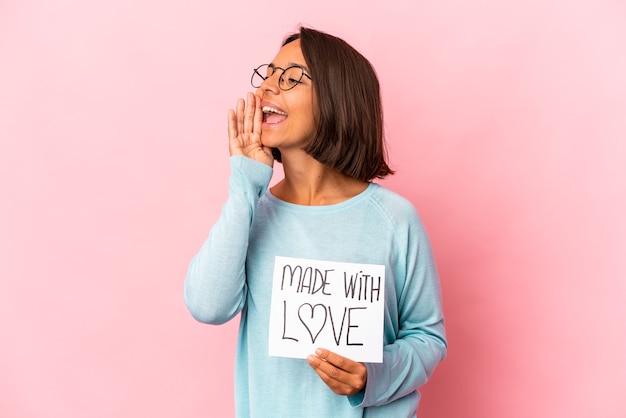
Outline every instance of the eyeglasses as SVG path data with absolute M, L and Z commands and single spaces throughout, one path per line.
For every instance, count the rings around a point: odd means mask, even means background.
M 264 81 L 271 76 L 278 70 L 282 71 L 279 78 L 278 85 L 281 90 L 287 91 L 292 89 L 302 82 L 302 78 L 306 77 L 311 81 L 311 77 L 305 73 L 303 68 L 299 66 L 291 66 L 285 69 L 277 67 L 272 64 L 264 64 L 254 69 L 251 79 L 251 83 L 254 88 L 259 88 Z

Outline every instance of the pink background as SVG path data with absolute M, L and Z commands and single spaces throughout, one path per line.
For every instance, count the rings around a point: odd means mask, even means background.
M 0 416 L 17 418 L 150 417 L 232 417 L 232 373 L 237 321 L 215 328 L 194 322 L 183 304 L 182 287 L 187 265 L 218 215 L 227 190 L 226 110 L 249 89 L 250 69 L 273 58 L 284 35 L 303 23 L 343 37 L 371 59 L 381 78 L 391 160 L 398 173 L 384 184 L 414 201 L 431 236 L 441 274 L 450 347 L 448 356 L 424 389 L 420 418 L 626 417 L 626 221 L 626 3 L 620 0 L 502 2 L 497 0 L 397 1 L 219 2 L 156 0 L 71 1 L 3 0 L 0 9 Z

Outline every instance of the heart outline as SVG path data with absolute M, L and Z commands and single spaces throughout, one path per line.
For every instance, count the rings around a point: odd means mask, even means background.
M 310 336 L 313 344 L 316 340 L 324 327 L 326 323 L 328 314 L 325 305 L 321 304 L 312 305 L 308 303 L 303 303 L 298 309 L 298 316 L 300 320 L 307 330 Z M 315 316 L 315 310 L 317 307 L 321 307 L 324 314 L 322 323 L 314 337 L 311 329 L 303 319 L 301 313 L 302 307 L 308 306 L 310 310 L 310 319 L 313 320 Z

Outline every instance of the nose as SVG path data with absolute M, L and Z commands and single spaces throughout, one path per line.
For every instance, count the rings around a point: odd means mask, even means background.
M 280 91 L 279 84 L 280 76 L 279 71 L 275 71 L 272 75 L 266 78 L 261 84 L 258 90 L 262 92 L 271 92 L 277 95 Z

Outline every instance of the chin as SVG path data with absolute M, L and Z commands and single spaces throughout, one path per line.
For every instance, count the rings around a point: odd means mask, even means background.
M 269 135 L 262 134 L 261 138 L 261 142 L 264 147 L 268 147 L 273 148 L 277 146 L 277 145 L 270 137 L 269 139 Z
M 261 141 L 263 145 L 264 146 L 273 148 L 278 146 L 280 141 L 278 135 L 271 129 L 262 129 L 261 136 Z

